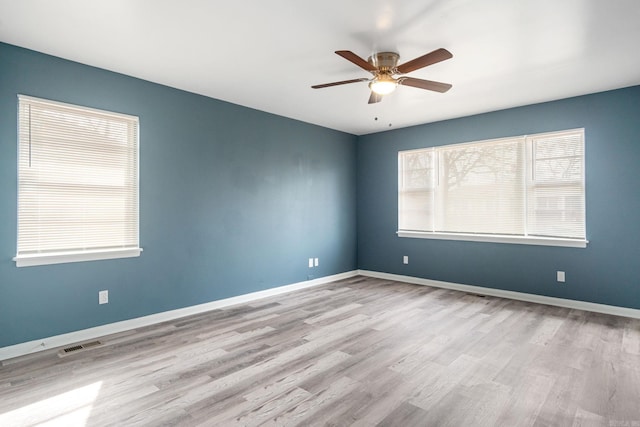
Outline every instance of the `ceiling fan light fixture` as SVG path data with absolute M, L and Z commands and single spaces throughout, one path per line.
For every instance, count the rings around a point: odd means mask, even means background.
M 369 88 L 374 92 L 379 95 L 386 95 L 392 93 L 396 89 L 398 82 L 390 76 L 385 75 L 381 75 L 373 79 L 369 84 Z

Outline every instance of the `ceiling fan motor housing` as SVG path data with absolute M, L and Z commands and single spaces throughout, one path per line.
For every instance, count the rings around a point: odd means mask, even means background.
M 368 62 L 375 66 L 382 73 L 392 73 L 396 67 L 399 59 L 400 58 L 399 54 L 392 52 L 380 52 L 374 54 L 368 58 Z

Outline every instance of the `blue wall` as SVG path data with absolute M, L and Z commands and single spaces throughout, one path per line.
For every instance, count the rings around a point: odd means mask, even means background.
M 356 268 L 636 308 L 640 308 L 640 119 L 640 86 L 364 136 L 354 136 L 276 116 L 0 43 L 0 347 L 279 286 L 352 270 Z M 586 128 L 587 238 L 591 241 L 586 249 L 397 238 L 397 154 L 399 150 L 580 127 Z M 145 252 L 138 258 L 19 268 L 10 260 L 16 251 L 17 97 L 18 93 L 137 115 L 141 124 L 141 244 Z M 99 307 L 96 296 L 101 289 L 110 289 L 110 303 Z M 555 280 L 555 270 L 567 271 L 567 282 L 560 286 Z M 320 266 L 311 270 L 306 266 L 308 257 L 320 257 Z M 402 255 L 410 255 L 410 265 L 402 265 Z
M 360 137 L 358 143 L 357 177 L 358 199 L 358 267 L 363 269 L 418 277 L 640 309 L 640 86 L 473 116 Z M 589 245 L 584 249 L 402 238 L 397 237 L 397 152 L 401 150 L 583 127 L 586 129 L 586 226 Z M 561 285 L 556 282 L 556 270 L 566 271 L 567 282 Z M 402 255 L 409 255 L 410 264 L 402 265 Z
M 288 284 L 356 269 L 356 136 L 346 134 L 261 112 L 0 43 L 0 347 Z M 144 252 L 139 258 L 19 268 L 11 260 L 16 251 L 17 161 L 17 93 L 140 116 L 140 239 Z M 109 289 L 110 304 L 98 306 L 98 290 Z M 318 257 L 321 265 L 310 270 L 306 264 L 309 257 Z

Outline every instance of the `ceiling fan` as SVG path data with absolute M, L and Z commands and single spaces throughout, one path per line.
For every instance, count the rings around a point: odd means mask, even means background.
M 453 86 L 450 84 L 404 76 L 402 75 L 454 57 L 448 50 L 441 48 L 397 66 L 399 54 L 392 52 L 384 52 L 376 53 L 369 57 L 367 61 L 349 50 L 341 50 L 334 52 L 337 54 L 372 74 L 374 78 L 361 78 L 316 85 L 310 87 L 317 89 L 359 82 L 368 81 L 371 93 L 368 104 L 380 102 L 384 96 L 394 91 L 399 84 L 443 93 L 449 90 Z

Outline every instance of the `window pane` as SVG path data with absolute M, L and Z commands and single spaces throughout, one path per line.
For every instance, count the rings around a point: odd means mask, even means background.
M 432 150 L 422 150 L 420 151 L 416 151 L 404 153 L 402 157 L 403 166 L 402 167 L 403 173 L 402 186 L 404 190 L 415 189 L 429 189 L 433 188 L 433 173 Z
M 581 186 L 566 186 L 564 187 L 534 187 L 531 192 L 530 203 L 529 229 L 531 235 L 550 237 L 584 238 L 584 216 L 583 191 Z
M 442 149 L 440 153 L 441 177 L 441 184 L 438 188 L 437 202 L 440 206 L 436 215 L 436 230 L 446 232 L 498 234 L 523 234 L 524 230 L 524 177 L 522 165 L 523 149 L 523 142 L 516 140 L 507 142 L 478 144 Z
M 408 191 L 401 193 L 400 199 L 401 212 L 400 221 L 400 228 L 404 230 L 427 231 L 433 231 L 433 216 L 432 205 L 433 191 Z
M 400 228 L 406 230 L 433 231 L 433 194 L 434 180 L 433 149 L 405 152 L 400 155 L 400 169 L 401 173 L 399 185 L 399 220 Z
M 585 224 L 584 177 L 584 136 L 583 131 L 571 131 L 551 134 L 547 134 L 530 137 L 530 143 L 532 147 L 533 167 L 533 174 L 528 197 L 529 213 L 528 211 L 529 234 L 537 236 L 549 236 L 586 239 Z

